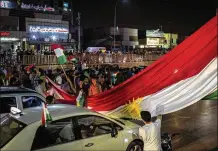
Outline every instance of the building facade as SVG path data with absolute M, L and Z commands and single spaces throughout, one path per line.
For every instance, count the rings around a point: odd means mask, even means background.
M 139 46 L 137 47 L 144 48 L 165 48 L 167 49 L 175 47 L 178 43 L 178 34 L 172 33 L 165 33 L 163 32 L 158 29 L 156 30 L 143 30 L 139 32 Z
M 1 5 L 0 10 L 0 44 L 3 49 L 16 49 L 19 45 L 23 49 L 29 49 L 40 50 L 51 49 L 51 44 L 56 43 L 60 44 L 69 49 L 75 49 L 76 45 L 75 41 L 76 40 L 72 39 L 70 31 L 73 24 L 72 12 L 70 8 L 69 8 L 71 4 L 63 0 L 58 2 L 51 0 L 39 0 L 38 3 L 33 3 L 30 1 L 21 0 L 23 1 L 17 0 L 11 0 L 3 1 L 5 0 L 0 0 Z M 61 12 L 58 10 L 62 10 Z
M 115 49 L 118 50 L 131 50 L 135 48 L 139 43 L 138 42 L 138 29 L 128 28 L 122 27 L 124 28 L 118 28 L 117 27 L 116 32 L 113 27 L 97 27 L 99 28 L 84 29 L 83 38 L 84 36 L 84 43 L 88 44 L 86 45 L 85 46 L 85 50 L 88 46 L 97 47 L 95 46 L 101 47 L 105 47 L 108 49 L 114 49 L 114 31 L 115 33 Z

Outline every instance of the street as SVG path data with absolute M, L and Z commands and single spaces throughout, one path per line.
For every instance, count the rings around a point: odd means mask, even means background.
M 197 103 L 177 112 L 167 115 L 163 116 L 162 131 L 172 133 L 180 133 L 180 135 L 173 138 L 173 149 L 177 151 L 204 151 L 213 149 L 217 147 L 217 116 L 218 112 L 217 111 L 218 107 L 217 105 L 217 101 L 207 100 L 202 100 Z

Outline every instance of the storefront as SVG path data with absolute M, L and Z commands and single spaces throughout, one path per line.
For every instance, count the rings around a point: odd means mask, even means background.
M 50 50 L 51 48 L 51 44 L 56 43 L 64 46 L 67 45 L 69 49 L 69 47 L 72 43 L 73 46 L 73 41 L 70 39 L 69 28 L 68 22 L 59 20 L 50 20 L 40 19 L 36 18 L 36 19 L 31 18 L 27 18 L 26 24 L 27 40 L 27 47 L 28 49 L 39 50 Z
M 164 44 L 164 48 L 168 48 L 166 49 L 171 48 L 172 48 L 176 46 L 177 46 L 178 38 L 178 34 L 170 33 L 164 33 L 165 43 Z
M 22 46 L 24 40 L 25 34 L 25 32 L 13 31 L 0 31 L 0 44 L 2 48 L 6 50 L 11 49 L 15 50 L 19 47 L 17 46 Z
M 158 28 L 158 30 L 146 30 L 146 47 L 158 48 L 162 48 L 164 43 L 164 34 L 162 30 L 161 32 Z

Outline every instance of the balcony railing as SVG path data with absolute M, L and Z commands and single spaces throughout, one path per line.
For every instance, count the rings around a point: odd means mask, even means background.
M 103 64 L 103 63 L 107 64 L 114 63 L 114 64 L 118 63 L 133 62 L 137 62 L 154 61 L 158 59 L 161 55 L 155 54 L 146 54 L 142 55 L 136 54 L 87 54 L 83 53 L 85 54 L 79 54 L 73 55 L 74 57 L 79 59 L 81 61 L 87 61 L 87 64 Z M 14 63 L 18 61 L 25 65 L 33 64 L 38 65 L 54 65 L 58 64 L 57 57 L 54 55 L 24 55 L 17 58 L 18 57 L 13 57 L 11 58 L 15 58 L 11 60 L 10 58 L 7 60 L 9 64 L 12 63 Z M 72 62 L 68 62 L 69 64 Z

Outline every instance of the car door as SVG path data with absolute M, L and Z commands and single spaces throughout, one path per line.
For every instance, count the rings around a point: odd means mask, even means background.
M 35 107 L 40 106 L 41 106 L 41 105 L 43 101 L 42 99 L 35 95 L 22 95 L 20 99 L 22 101 L 20 101 L 22 109 L 23 110 L 27 108 Z
M 117 132 L 119 133 L 118 134 L 116 137 L 112 137 L 111 135 L 112 129 L 113 126 L 117 128 L 118 131 L 123 129 L 122 128 L 122 127 L 111 121 L 102 117 L 93 115 L 88 115 L 90 116 L 79 116 L 75 119 L 77 119 L 77 123 L 80 130 L 79 130 L 81 135 L 82 145 L 84 151 L 89 150 L 93 150 L 106 151 L 111 150 L 109 151 L 116 150 L 123 150 L 124 148 L 124 141 L 122 133 Z
M 10 113 L 10 108 L 12 107 L 16 107 L 20 106 L 18 105 L 16 100 L 18 99 L 14 96 L 6 95 L 2 96 L 0 98 L 0 114 L 5 114 Z
M 43 151 L 48 150 L 52 151 L 57 150 L 61 151 L 66 150 L 76 151 L 80 151 L 82 150 L 82 146 L 81 139 L 80 141 L 74 127 L 75 127 L 73 123 L 72 118 L 66 118 L 64 119 L 58 120 L 47 124 L 47 127 L 43 126 L 39 126 L 39 127 L 36 132 L 35 137 L 33 141 L 32 148 L 31 150 L 39 150 Z

